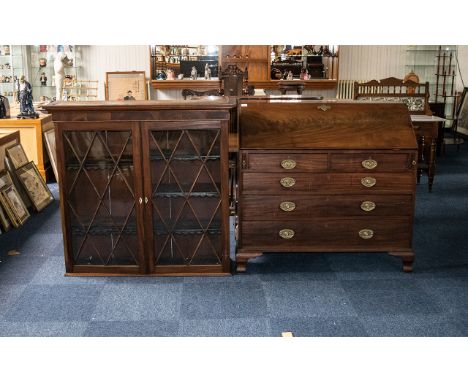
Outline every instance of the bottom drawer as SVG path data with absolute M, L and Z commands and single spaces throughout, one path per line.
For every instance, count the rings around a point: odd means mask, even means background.
M 264 251 L 273 250 L 302 251 L 353 251 L 366 250 L 385 251 L 411 248 L 412 225 L 409 217 L 380 219 L 376 218 L 334 219 L 316 219 L 305 221 L 242 221 L 240 228 L 241 249 L 255 249 Z

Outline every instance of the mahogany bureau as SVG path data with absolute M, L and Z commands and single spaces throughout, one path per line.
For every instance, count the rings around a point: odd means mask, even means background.
M 265 252 L 388 252 L 402 259 L 404 271 L 411 272 L 414 258 L 412 239 L 416 175 L 417 145 L 408 110 L 404 104 L 372 103 L 356 103 L 352 101 L 258 101 L 241 99 L 239 125 L 240 137 L 238 175 L 239 188 L 237 242 L 237 271 L 245 271 L 248 260 Z

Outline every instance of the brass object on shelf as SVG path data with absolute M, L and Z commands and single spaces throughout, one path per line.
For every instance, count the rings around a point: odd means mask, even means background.
M 290 177 L 285 177 L 280 180 L 280 183 L 283 187 L 288 188 L 293 187 L 295 185 L 296 181 L 294 178 Z
M 374 186 L 376 183 L 376 179 L 372 177 L 365 177 L 361 179 L 361 184 L 364 186 L 369 188 Z
M 372 159 L 366 159 L 361 162 L 363 167 L 367 169 L 372 169 L 376 168 L 378 164 L 376 160 Z
M 289 212 L 295 210 L 296 206 L 297 205 L 293 202 L 285 201 L 280 203 L 280 209 L 286 212 Z
M 360 208 L 364 211 L 369 212 L 375 209 L 376 208 L 376 204 L 374 202 L 370 201 L 365 201 L 361 203 Z
M 370 229 L 363 229 L 359 231 L 359 236 L 363 239 L 367 240 L 372 238 L 374 234 L 374 231 Z
M 282 161 L 281 162 L 281 167 L 288 170 L 293 169 L 296 167 L 296 161 L 295 161 L 291 159 L 287 159 Z
M 294 230 L 290 229 L 283 229 L 279 231 L 279 236 L 284 239 L 291 239 L 294 235 L 295 234 Z

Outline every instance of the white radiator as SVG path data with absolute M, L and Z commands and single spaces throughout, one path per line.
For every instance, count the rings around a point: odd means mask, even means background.
M 336 98 L 339 99 L 353 99 L 354 97 L 354 84 L 355 80 L 338 80 Z

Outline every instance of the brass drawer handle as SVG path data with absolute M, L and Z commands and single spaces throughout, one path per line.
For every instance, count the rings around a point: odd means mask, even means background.
M 294 178 L 289 177 L 285 177 L 280 180 L 280 183 L 283 187 L 288 188 L 293 187 L 295 185 L 296 181 Z
M 291 239 L 294 235 L 295 234 L 294 230 L 290 229 L 283 229 L 279 231 L 279 236 L 284 239 Z
M 365 177 L 361 179 L 361 184 L 364 186 L 369 188 L 374 186 L 376 183 L 376 179 L 372 177 Z
M 296 161 L 295 161 L 291 159 L 281 160 L 281 167 L 287 170 L 293 169 L 295 168 L 297 164 Z
M 370 229 L 363 229 L 359 231 L 359 236 L 363 239 L 367 240 L 372 238 L 374 234 L 374 231 Z
M 370 170 L 376 168 L 378 164 L 376 160 L 372 159 L 365 159 L 367 160 L 363 160 L 361 163 L 363 167 Z
M 374 202 L 370 201 L 365 201 L 361 203 L 360 208 L 364 211 L 369 212 L 375 209 L 376 208 L 376 204 Z
M 280 203 L 280 209 L 286 212 L 289 212 L 295 210 L 296 206 L 297 205 L 293 202 L 285 201 Z

